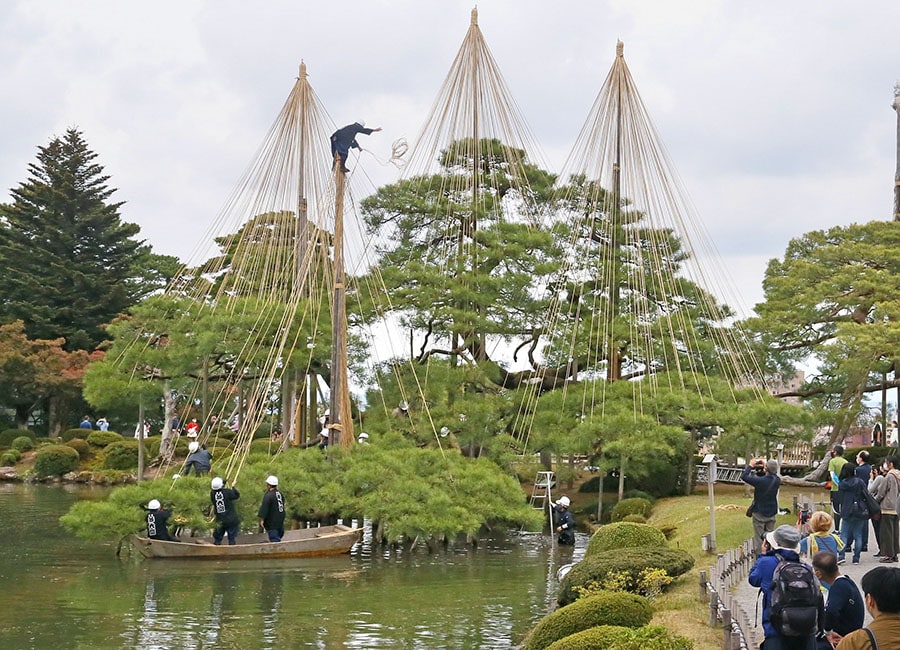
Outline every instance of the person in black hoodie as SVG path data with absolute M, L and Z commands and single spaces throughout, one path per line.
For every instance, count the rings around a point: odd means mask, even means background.
M 283 495 L 277 488 L 279 479 L 275 476 L 268 476 L 265 481 L 267 486 L 258 514 L 260 527 L 267 533 L 270 542 L 280 542 L 284 534 L 285 507 Z
M 213 533 L 214 543 L 219 546 L 227 533 L 229 545 L 234 545 L 239 531 L 240 522 L 234 502 L 241 496 L 236 488 L 236 482 L 233 482 L 230 488 L 225 488 L 223 479 L 216 477 L 211 481 L 211 491 L 210 496 L 217 525 Z
M 840 469 L 838 495 L 843 522 L 841 528 L 841 538 L 845 547 L 838 553 L 838 564 L 844 563 L 846 551 L 852 550 L 854 564 L 859 564 L 863 540 L 863 529 L 868 526 L 869 515 L 866 506 L 866 499 L 867 483 L 858 478 L 855 473 L 855 467 L 850 463 L 846 463 Z

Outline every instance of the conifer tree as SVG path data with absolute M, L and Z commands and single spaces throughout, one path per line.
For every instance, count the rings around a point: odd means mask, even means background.
M 28 337 L 43 339 L 65 338 L 65 348 L 92 350 L 106 337 L 101 327 L 142 297 L 165 282 L 175 264 L 174 258 L 154 255 L 143 241 L 135 238 L 139 231 L 138 225 L 122 221 L 119 212 L 122 203 L 109 200 L 116 190 L 107 185 L 109 178 L 78 130 L 70 128 L 63 137 L 56 137 L 46 146 L 40 147 L 36 162 L 29 164 L 29 178 L 11 191 L 13 202 L 0 206 L 0 274 L 5 279 L 0 285 L 0 322 L 24 321 Z

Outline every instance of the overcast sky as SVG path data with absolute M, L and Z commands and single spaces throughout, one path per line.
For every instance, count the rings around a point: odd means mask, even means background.
M 617 38 L 625 42 L 625 57 L 642 97 L 720 255 L 746 308 L 762 299 L 761 281 L 767 260 L 781 255 L 790 239 L 812 230 L 891 217 L 898 117 L 890 107 L 900 71 L 900 0 L 848 3 L 828 0 L 754 1 L 594 0 L 590 1 L 484 0 L 478 4 L 480 28 L 547 162 L 557 171 L 562 165 L 613 61 Z M 191 259 L 253 156 L 292 87 L 302 58 L 307 64 L 310 82 L 333 120 L 339 125 L 363 118 L 385 130 L 363 144 L 385 159 L 395 138 L 415 139 L 468 28 L 474 2 L 410 0 L 319 2 L 295 0 L 151 2 L 42 0 L 0 0 L 0 201 L 8 200 L 8 190 L 25 180 L 38 147 L 73 126 L 79 128 L 110 176 L 125 220 L 137 223 L 158 252 Z M 363 159 L 377 181 L 392 181 L 391 172 Z

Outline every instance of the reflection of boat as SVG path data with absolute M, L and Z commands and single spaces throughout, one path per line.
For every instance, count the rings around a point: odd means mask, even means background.
M 315 528 L 287 530 L 281 542 L 269 542 L 265 534 L 246 535 L 239 538 L 240 543 L 233 545 L 216 545 L 205 539 L 193 538 L 180 542 L 173 542 L 151 539 L 139 536 L 133 536 L 133 542 L 138 551 L 147 558 L 212 559 L 235 558 L 282 558 L 336 555 L 348 552 L 359 539 L 363 529 L 335 525 Z

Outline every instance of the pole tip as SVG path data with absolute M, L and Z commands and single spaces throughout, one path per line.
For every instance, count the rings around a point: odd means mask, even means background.
M 301 58 L 301 62 L 299 68 L 299 78 L 304 80 L 307 76 L 307 68 L 305 63 Z
M 621 40 L 617 40 L 616 52 L 616 56 L 619 58 L 623 57 L 624 44 Z
M 471 26 L 477 26 L 478 24 L 478 14 L 477 5 L 472 9 L 471 14 Z

